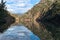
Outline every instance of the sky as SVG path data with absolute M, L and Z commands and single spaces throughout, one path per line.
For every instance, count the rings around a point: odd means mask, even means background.
M 31 9 L 35 4 L 39 3 L 40 0 L 5 0 L 3 1 L 7 1 L 6 4 L 7 10 L 13 13 L 24 13 Z M 2 0 L 0 0 L 0 1 L 1 1 Z

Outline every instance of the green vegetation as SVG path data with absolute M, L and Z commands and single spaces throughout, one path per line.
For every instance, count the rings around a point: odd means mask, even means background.
M 52 33 L 52 37 L 56 40 L 60 40 L 60 1 L 58 0 L 56 0 L 56 2 L 52 4 L 51 9 L 49 9 L 46 13 L 45 11 L 45 15 L 42 16 L 41 20 L 42 22 L 40 23 L 43 23 L 47 30 Z
M 28 12 L 26 12 L 26 14 L 23 15 L 22 17 L 23 19 L 26 19 L 26 18 L 31 18 L 32 20 L 34 20 L 34 16 L 36 16 L 38 12 L 40 14 L 39 17 L 36 18 L 37 22 L 41 23 L 43 28 L 45 28 L 47 30 L 48 33 L 46 33 L 46 31 L 44 32 L 42 31 L 42 34 L 40 33 L 41 35 L 39 35 L 42 40 L 60 40 L 60 0 L 41 0 L 42 1 L 37 4 L 30 10 Z M 45 35 L 46 35 L 45 39 L 43 39 Z M 50 36 L 47 36 L 49 34 Z M 43 36 L 42 36 L 43 35 Z
M 41 38 L 41 40 L 60 40 L 60 0 L 41 0 L 42 1 L 37 4 L 32 9 L 25 13 L 25 14 L 22 15 L 22 16 L 20 16 L 20 20 L 22 22 L 22 24 L 26 25 L 26 27 L 28 27 L 29 29 L 32 30 L 35 34 Z M 3 3 L 3 1 L 1 2 L 2 4 L 0 5 L 0 32 L 2 32 L 8 28 L 9 28 L 9 25 L 11 25 L 12 23 L 14 23 L 15 20 L 14 17 L 12 17 L 7 10 L 5 10 L 5 5 L 4 6 L 5 2 Z M 39 30 L 38 30 L 38 27 L 36 26 L 38 24 L 34 25 L 34 21 L 36 21 L 37 20 L 38 23 L 41 23 L 39 25 L 41 25 L 41 26 L 39 26 Z M 29 22 L 26 23 L 25 21 L 29 21 Z M 17 15 L 13 15 L 17 17 Z M 44 29 L 42 29 L 42 26 Z M 31 25 L 28 25 L 31 24 Z M 3 7 L 1 8 L 1 7 Z M 7 19 L 9 19 L 7 20 Z M 30 20 L 32 20 L 30 21 Z M 30 23 L 28 24 L 28 23 Z M 33 26 L 32 25 L 33 24 Z M 33 27 L 33 26 L 35 26 Z M 39 13 L 39 14 L 38 14 Z M 37 15 L 37 16 L 36 15 Z M 39 15 L 39 16 L 38 16 Z M 38 17 L 37 16 L 38 16 Z M 32 23 L 31 23 L 32 22 Z M 28 26 L 29 26 L 29 27 Z M 30 26 L 31 26 L 31 27 Z M 36 30 L 37 29 L 37 30 Z
M 9 28 L 10 25 L 15 22 L 15 18 L 11 16 L 7 10 L 5 8 L 5 2 L 2 1 L 4 0 L 2 0 L 0 4 L 0 32 L 4 32 L 7 28 Z

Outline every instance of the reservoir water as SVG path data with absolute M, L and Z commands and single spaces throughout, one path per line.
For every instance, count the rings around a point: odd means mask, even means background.
M 33 31 L 32 33 L 29 29 L 22 25 L 15 25 L 13 26 L 12 26 L 5 31 L 4 33 L 0 34 L 0 40 L 40 40 L 39 37 L 37 37 L 34 33 L 33 35 Z
M 14 24 L 10 25 L 10 27 L 5 31 L 3 33 L 0 33 L 0 40 L 51 40 L 52 39 L 53 40 L 53 39 L 55 40 L 55 38 L 53 37 L 54 35 L 59 39 L 59 36 L 57 36 L 57 35 L 60 35 L 60 31 L 59 30 L 60 30 L 60 27 L 56 27 L 55 24 L 52 24 L 51 22 L 46 22 L 46 23 L 45 22 L 40 22 L 39 23 L 35 21 L 34 22 L 28 21 L 27 23 L 25 20 L 24 22 L 14 23 Z M 52 29 L 52 26 L 54 26 Z M 56 33 L 56 30 L 57 30 L 57 33 Z M 56 33 L 56 35 L 54 33 Z M 3 28 L 5 28 L 3 27 Z M 58 29 L 58 30 L 57 29 Z

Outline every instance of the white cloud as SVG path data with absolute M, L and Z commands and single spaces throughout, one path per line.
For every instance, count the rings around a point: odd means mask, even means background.
M 11 12 L 16 12 L 12 9 L 6 9 Z
M 24 13 L 25 12 L 32 7 L 32 4 L 29 2 L 32 0 L 17 0 L 19 1 L 15 0 L 6 0 L 7 2 L 7 10 L 10 11 L 17 13 Z M 12 4 L 12 2 L 13 2 L 13 3 Z
M 19 3 L 21 4 L 16 4 L 16 6 L 23 7 L 26 5 L 23 3 Z
M 7 6 L 7 10 L 10 11 L 17 13 L 23 13 L 27 11 L 32 8 L 33 4 L 31 4 L 31 1 L 33 0 L 4 0 L 7 1 L 6 6 Z

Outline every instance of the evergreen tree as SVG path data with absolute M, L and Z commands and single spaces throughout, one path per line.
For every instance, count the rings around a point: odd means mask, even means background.
M 5 3 L 3 0 L 1 0 L 0 7 L 0 9 L 5 9 L 5 5 L 6 1 Z

